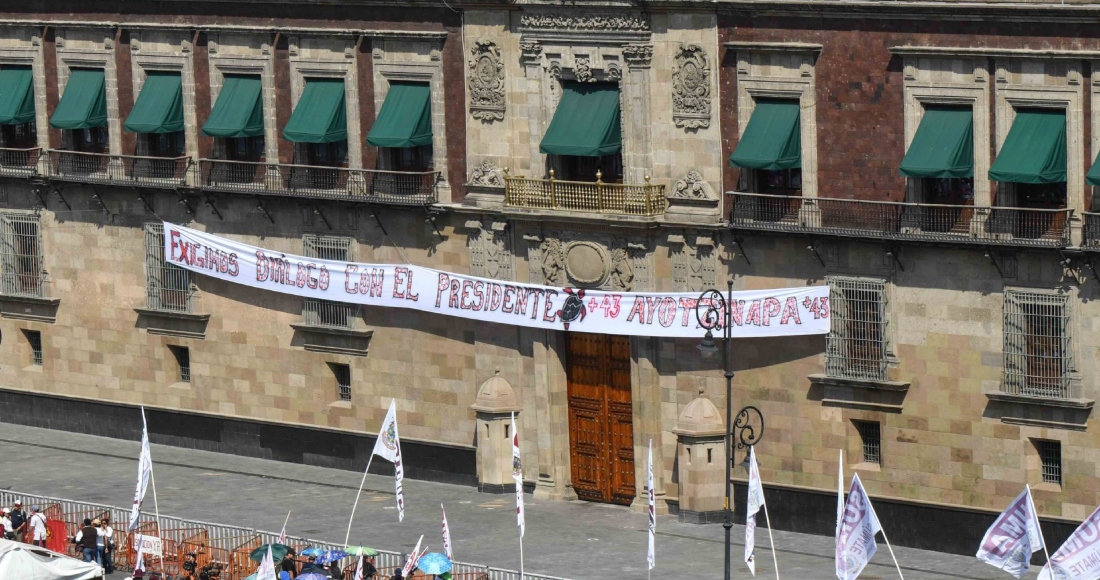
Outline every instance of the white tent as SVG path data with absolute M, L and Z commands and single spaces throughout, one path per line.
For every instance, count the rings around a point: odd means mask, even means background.
M 97 563 L 87 563 L 77 559 L 42 548 L 7 540 L 0 539 L 0 579 L 39 580 L 94 580 L 104 577 L 104 571 Z

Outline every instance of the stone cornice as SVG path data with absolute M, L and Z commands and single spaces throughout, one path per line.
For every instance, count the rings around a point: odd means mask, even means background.
M 369 29 L 330 27 L 278 26 L 211 24 L 188 24 L 171 22 L 137 22 L 115 21 L 16 19 L 0 19 L 0 26 L 32 26 L 36 27 L 47 26 L 61 28 L 110 28 L 203 31 L 216 32 L 265 33 L 278 33 L 308 35 L 312 34 L 330 36 L 336 35 L 412 39 L 445 39 L 449 33 L 442 31 L 432 31 Z
M 779 42 L 732 41 L 723 43 L 724 47 L 736 50 L 773 52 L 820 53 L 824 47 L 820 44 L 791 42 L 787 43 Z
M 1079 60 L 1100 58 L 1100 50 L 1091 50 L 1017 49 L 982 47 L 944 47 L 922 46 L 899 46 L 889 48 L 890 53 L 906 56 L 943 56 L 947 57 L 970 56 L 1024 58 L 1065 59 Z

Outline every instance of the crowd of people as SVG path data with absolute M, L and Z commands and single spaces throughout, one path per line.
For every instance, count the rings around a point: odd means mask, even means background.
M 38 506 L 31 506 L 29 513 L 25 511 L 21 501 L 16 501 L 13 508 L 0 508 L 0 523 L 3 527 L 4 538 L 25 543 L 32 543 L 36 546 L 45 547 L 50 534 L 47 524 L 46 516 L 41 512 Z

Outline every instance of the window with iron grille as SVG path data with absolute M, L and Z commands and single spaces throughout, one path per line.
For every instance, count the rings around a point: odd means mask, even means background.
M 341 401 L 351 401 L 352 397 L 351 384 L 351 377 L 350 366 L 346 364 L 329 363 L 332 371 L 336 380 L 338 399 Z
M 1061 485 L 1063 480 L 1061 443 L 1059 441 L 1041 440 L 1034 440 L 1041 462 L 1041 481 L 1044 483 L 1052 483 Z
M 337 328 L 351 328 L 358 309 L 357 305 L 333 301 L 313 299 L 305 299 L 304 304 L 303 316 L 306 324 L 316 326 L 323 326 Z M 346 237 L 308 234 L 303 237 L 303 252 L 305 257 L 339 261 L 353 261 L 351 239 Z
M 187 383 L 191 383 L 190 355 L 188 347 L 173 345 L 169 345 L 168 347 L 175 360 L 178 371 L 178 378 L 179 382 Z
M 190 272 L 173 264 L 166 262 L 164 252 L 164 238 L 163 223 L 147 223 L 145 229 L 146 281 L 146 307 L 152 310 L 183 312 L 192 312 L 193 302 L 193 293 L 191 287 Z
M 1070 374 L 1073 365 L 1068 305 L 1068 298 L 1065 294 L 1043 293 L 1007 290 L 1004 299 L 1004 374 L 1003 389 L 1006 393 L 1058 399 L 1069 398 Z
M 43 264 L 40 223 L 38 215 L 26 213 L 3 213 L 0 217 L 0 234 L 3 244 L 0 250 L 2 256 L 3 292 L 8 295 L 41 297 L 45 296 Z
M 831 330 L 827 338 L 826 375 L 833 377 L 878 380 L 887 380 L 888 352 L 886 338 L 886 298 L 885 281 L 878 279 L 839 277 L 828 277 L 830 291 Z
M 32 364 L 36 366 L 43 366 L 43 354 L 41 334 L 39 331 L 29 330 L 23 329 L 23 333 L 27 341 L 30 351 Z
M 854 421 L 855 425 L 858 431 L 861 440 L 862 454 L 862 462 L 866 463 L 882 465 L 881 440 L 881 426 L 879 422 L 867 421 Z

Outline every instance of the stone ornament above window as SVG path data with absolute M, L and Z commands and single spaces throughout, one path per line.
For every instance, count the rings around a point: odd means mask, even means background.
M 645 18 L 637 16 L 606 15 L 596 14 L 573 16 L 569 16 L 553 14 L 527 14 L 520 17 L 520 26 L 525 28 L 577 30 L 588 31 L 630 31 L 645 32 L 650 30 L 649 22 Z
M 689 129 L 709 128 L 711 113 L 711 94 L 709 61 L 702 47 L 695 44 L 682 44 L 677 51 L 672 72 L 672 81 L 673 120 L 677 127 Z
M 624 58 L 631 67 L 638 68 L 642 68 L 650 66 L 653 54 L 653 46 L 650 44 L 628 44 L 623 47 L 623 54 Z
M 713 189 L 707 181 L 705 181 L 699 171 L 695 170 L 691 170 L 681 179 L 676 182 L 672 190 L 667 197 L 671 199 L 717 200 L 718 198 Z
M 588 57 L 582 57 L 578 56 L 575 60 L 574 71 L 575 80 L 578 82 L 595 82 L 596 80 L 592 71 L 589 59 Z
M 471 114 L 474 118 L 489 122 L 504 119 L 506 108 L 505 74 L 500 49 L 495 43 L 484 39 L 477 39 L 471 51 L 469 66 L 471 72 L 469 88 L 471 103 Z
M 485 161 L 471 172 L 470 185 L 475 185 L 489 187 L 504 187 L 504 183 L 500 175 L 500 170 L 495 164 L 490 161 Z

